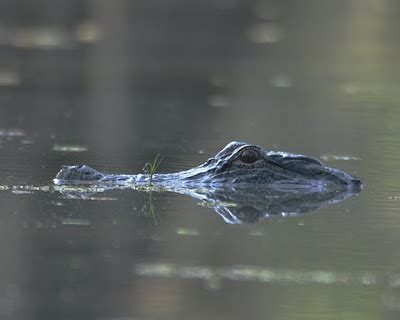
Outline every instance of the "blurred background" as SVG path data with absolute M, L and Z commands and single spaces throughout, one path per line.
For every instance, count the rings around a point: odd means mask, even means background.
M 400 160 L 400 2 L 393 0 L 201 0 L 146 0 L 0 0 L 0 319 L 396 319 L 400 317 L 400 193 L 398 164 Z M 138 173 L 157 153 L 163 156 L 160 172 L 171 172 L 190 168 L 206 160 L 231 140 L 245 141 L 273 149 L 310 155 L 359 177 L 367 185 L 359 196 L 301 217 L 275 217 L 254 225 L 231 226 L 225 223 L 211 208 L 199 206 L 196 199 L 165 193 L 150 195 L 128 190 L 108 192 L 90 200 L 67 199 L 56 192 L 43 192 L 62 165 L 84 163 L 106 172 Z

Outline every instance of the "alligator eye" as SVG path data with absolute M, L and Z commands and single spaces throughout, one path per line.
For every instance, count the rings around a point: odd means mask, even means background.
M 245 163 L 250 164 L 256 162 L 260 157 L 258 152 L 250 149 L 251 150 L 245 150 L 240 156 L 240 160 Z

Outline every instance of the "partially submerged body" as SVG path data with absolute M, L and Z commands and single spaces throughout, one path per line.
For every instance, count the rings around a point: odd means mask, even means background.
M 147 192 L 169 191 L 190 196 L 213 208 L 227 223 L 237 224 L 258 222 L 264 218 L 276 215 L 296 215 L 314 211 L 321 207 L 342 201 L 358 193 L 362 187 L 360 180 L 339 170 L 326 167 L 318 160 L 301 155 L 282 152 L 268 151 L 258 146 L 239 142 L 232 142 L 204 164 L 185 171 L 167 174 L 155 174 L 151 177 L 147 174 L 128 175 L 124 174 L 104 174 L 86 165 L 70 166 L 64 166 L 55 177 L 54 182 L 58 191 L 68 198 L 91 198 L 95 193 L 118 189 L 130 189 Z
M 205 188 L 210 187 L 223 189 L 229 186 L 250 188 L 255 189 L 261 186 L 267 186 L 272 189 L 298 192 L 323 192 L 335 190 L 356 190 L 361 188 L 361 182 L 356 178 L 339 170 L 326 167 L 318 160 L 301 155 L 282 152 L 267 151 L 259 146 L 238 142 L 231 142 L 217 154 L 202 165 L 188 170 L 169 174 L 156 174 L 151 178 L 151 183 L 166 188 L 170 187 Z M 104 174 L 85 165 L 77 166 L 64 166 L 58 173 L 54 180 L 56 185 L 71 184 L 103 183 L 108 185 L 135 184 L 139 185 L 146 184 L 150 182 L 150 176 L 145 174 L 132 175 L 118 174 Z

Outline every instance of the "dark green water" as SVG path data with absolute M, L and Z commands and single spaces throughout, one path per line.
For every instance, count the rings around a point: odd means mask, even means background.
M 397 165 L 400 161 L 400 44 L 400 7 L 396 1 L 240 1 L 125 1 L 19 1 L 4 0 L 0 5 L 0 166 L 0 256 L 0 319 L 11 319 L 397 319 L 400 314 L 400 172 Z M 109 191 L 87 200 L 69 199 L 56 192 L 32 191 L 33 187 L 48 186 L 62 164 L 88 164 L 103 172 L 138 173 L 157 153 L 164 156 L 159 172 L 180 171 L 200 164 L 231 140 L 242 140 L 268 148 L 310 155 L 359 177 L 367 185 L 359 196 L 303 216 L 266 218 L 260 224 L 228 225 L 210 208 L 189 197 L 167 193 L 146 194 L 130 190 Z

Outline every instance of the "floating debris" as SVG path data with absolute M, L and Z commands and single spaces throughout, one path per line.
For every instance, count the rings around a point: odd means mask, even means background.
M 38 49 L 43 49 L 60 48 L 64 49 L 73 47 L 73 44 L 71 40 L 71 36 L 65 31 L 58 29 L 42 27 L 36 28 L 31 27 L 29 28 L 21 28 L 16 30 L 14 36 L 12 40 L 12 45 L 17 47 L 31 49 L 31 48 Z
M 115 201 L 119 199 L 115 197 L 87 197 L 89 198 L 85 198 L 85 200 L 98 201 Z
M 66 225 L 74 225 L 85 226 L 89 226 L 91 224 L 89 220 L 85 219 L 69 219 L 65 218 L 67 219 L 61 219 L 61 224 Z
M 23 185 L 16 185 L 12 186 L 0 185 L 0 191 L 4 191 L 11 190 L 12 193 L 17 194 L 31 194 L 38 191 L 41 192 L 50 192 L 52 191 L 50 186 L 43 186 Z
M 52 148 L 53 151 L 60 152 L 69 152 L 73 153 L 84 152 L 88 150 L 85 146 L 77 145 L 69 145 L 55 144 Z
M 42 192 L 50 192 L 50 186 L 40 186 L 26 185 L 22 185 L 20 186 L 16 185 L 11 187 L 13 193 L 18 194 L 28 194 L 39 191 Z
M 28 194 L 32 194 L 33 192 L 34 191 L 26 190 L 21 190 L 15 189 L 11 191 L 14 194 L 19 195 Z
M 320 156 L 321 160 L 328 161 L 360 161 L 361 159 L 361 158 L 354 156 L 348 156 L 342 155 L 344 156 L 338 155 L 336 155 L 324 154 Z
M 182 228 L 178 228 L 176 231 L 176 232 L 178 235 L 187 236 L 196 236 L 200 235 L 200 232 L 196 229 Z
M 84 200 L 89 199 L 90 201 L 91 195 L 92 195 L 96 193 L 101 193 L 107 190 L 106 189 L 106 188 L 98 186 L 87 186 L 87 187 L 75 185 L 59 185 L 61 186 L 56 186 L 55 185 L 54 190 L 66 196 L 67 199 L 80 199 Z
M 399 274 L 385 275 L 380 275 L 370 272 L 354 273 L 327 271 L 322 270 L 306 271 L 290 269 L 274 269 L 252 266 L 239 266 L 216 268 L 204 266 L 205 267 L 193 266 L 182 266 L 171 264 L 137 264 L 134 271 L 136 275 L 151 277 L 180 278 L 187 279 L 198 279 L 206 281 L 228 280 L 233 281 L 244 281 L 264 283 L 286 283 L 302 285 L 308 284 L 331 285 L 349 285 L 372 286 L 381 286 L 400 287 Z
M 24 130 L 20 129 L 0 129 L 0 137 L 21 137 L 25 136 L 25 134 Z

